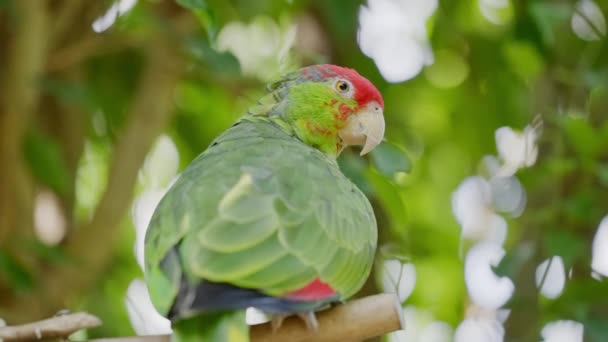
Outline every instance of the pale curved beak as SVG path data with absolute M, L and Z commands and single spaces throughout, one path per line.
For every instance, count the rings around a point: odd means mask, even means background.
M 339 131 L 339 135 L 344 143 L 347 145 L 363 145 L 360 155 L 364 155 L 368 153 L 381 143 L 383 139 L 385 130 L 385 123 L 382 109 L 376 105 L 372 105 L 366 107 L 351 115 L 347 121 L 346 126 Z

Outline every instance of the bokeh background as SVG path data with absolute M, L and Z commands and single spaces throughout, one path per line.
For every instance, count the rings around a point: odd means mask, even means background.
M 374 83 L 384 96 L 388 143 L 369 156 L 359 157 L 356 150 L 345 151 L 339 160 L 344 172 L 362 188 L 372 201 L 378 219 L 381 244 L 376 270 L 360 296 L 388 289 L 386 276 L 409 274 L 396 284 L 404 303 L 410 332 L 389 336 L 396 341 L 449 341 L 462 323 L 485 326 L 500 340 L 515 341 L 537 341 L 546 322 L 569 319 L 581 323 L 588 341 L 608 341 L 608 287 L 604 281 L 608 234 L 593 239 L 608 208 L 608 49 L 606 34 L 607 1 L 525 0 L 377 0 L 368 2 L 328 0 L 198 0 L 156 1 L 0 0 L 0 318 L 11 324 L 46 318 L 61 309 L 87 310 L 103 318 L 103 327 L 89 331 L 87 337 L 134 335 L 125 303 L 129 283 L 142 275 L 135 256 L 136 227 L 145 227 L 147 217 L 173 177 L 264 93 L 264 84 L 285 72 L 310 64 L 331 63 L 355 68 Z M 476 299 L 474 281 L 465 276 L 465 261 L 480 240 L 496 244 L 484 266 L 491 271 L 490 280 L 512 281 L 513 288 L 483 286 L 505 300 L 488 306 Z M 552 282 L 559 288 L 547 297 L 535 281 L 538 264 L 553 257 L 552 265 L 561 264 Z M 504 221 L 504 238 L 484 232 L 494 225 L 483 217 Z M 465 180 L 477 182 L 462 198 L 453 193 Z M 503 321 L 503 309 L 510 309 L 509 318 Z M 541 278 L 552 278 L 541 267 Z M 510 161 L 511 169 L 500 175 Z

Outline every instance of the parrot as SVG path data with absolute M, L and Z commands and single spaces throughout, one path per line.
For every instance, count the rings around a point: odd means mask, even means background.
M 157 311 L 172 322 L 174 341 L 233 341 L 248 340 L 248 327 L 245 321 L 245 310 L 252 307 L 271 315 L 273 328 L 280 329 L 282 318 L 292 315 L 300 316 L 308 329 L 318 329 L 315 312 L 344 301 L 355 294 L 367 280 L 373 264 L 377 245 L 377 224 L 370 201 L 340 170 L 336 159 L 347 146 L 361 146 L 360 155 L 368 153 L 383 141 L 385 128 L 383 98 L 375 86 L 353 69 L 329 64 L 307 66 L 288 73 L 267 85 L 265 94 L 235 123 L 211 142 L 209 146 L 188 165 L 166 193 L 154 211 L 145 236 L 145 277 L 151 300 Z

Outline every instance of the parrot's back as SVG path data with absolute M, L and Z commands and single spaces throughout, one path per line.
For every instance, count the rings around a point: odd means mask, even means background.
M 145 247 L 146 278 L 153 303 L 160 313 L 176 320 L 201 313 L 241 309 L 253 306 L 269 312 L 286 313 L 313 311 L 330 302 L 347 298 L 357 292 L 368 277 L 373 261 L 377 241 L 376 222 L 369 202 L 357 187 L 341 173 L 336 162 L 314 148 L 307 146 L 267 118 L 248 117 L 242 119 L 220 136 L 188 166 L 158 205 L 147 231 Z

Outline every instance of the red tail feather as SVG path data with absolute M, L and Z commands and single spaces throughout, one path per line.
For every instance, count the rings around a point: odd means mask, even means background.
M 304 287 L 288 294 L 287 297 L 290 299 L 302 301 L 314 301 L 324 299 L 335 295 L 337 293 L 329 285 L 323 282 L 318 278 L 317 278 Z

